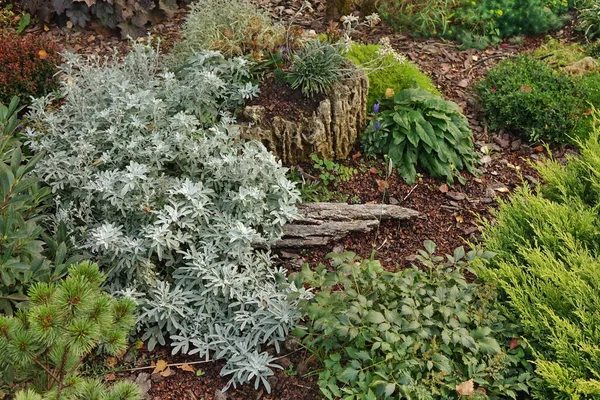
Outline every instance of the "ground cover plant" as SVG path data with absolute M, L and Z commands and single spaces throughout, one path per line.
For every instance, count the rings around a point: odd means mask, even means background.
M 0 103 L 6 104 L 10 102 L 13 96 L 21 96 L 23 104 L 29 101 L 30 96 L 42 96 L 57 88 L 58 83 L 54 76 L 57 71 L 56 66 L 60 59 L 58 46 L 51 42 L 30 36 L 26 37 L 16 36 L 0 32 L 0 41 L 2 45 L 0 49 Z
M 128 299 L 116 300 L 99 288 L 105 278 L 94 263 L 83 262 L 70 267 L 68 277 L 58 283 L 38 283 L 29 288 L 29 300 L 26 305 L 26 309 L 15 316 L 0 316 L 0 369 L 5 380 L 24 388 L 16 394 L 16 399 L 29 400 L 55 399 L 74 400 L 78 399 L 119 400 L 136 400 L 142 398 L 136 384 L 126 381 L 113 385 L 109 390 L 99 381 L 81 377 L 78 373 L 82 360 L 96 348 L 110 355 L 120 355 L 127 347 L 127 335 L 135 325 L 134 302 Z
M 414 184 L 417 172 L 416 165 L 423 168 L 433 177 L 446 179 L 447 183 L 453 184 L 455 178 L 464 183 L 464 178 L 459 174 L 463 169 L 473 174 L 478 172 L 476 168 L 477 160 L 473 150 L 472 135 L 466 119 L 455 103 L 444 100 L 439 96 L 420 89 L 405 89 L 393 96 L 374 105 L 373 114 L 362 140 L 366 153 L 371 155 L 382 154 L 387 155 L 400 174 L 408 184 Z
M 555 70 L 543 61 L 531 56 L 526 55 L 505 61 L 489 71 L 485 79 L 476 84 L 475 88 L 481 108 L 492 130 L 506 129 L 522 135 L 531 142 L 539 140 L 560 143 L 569 142 L 579 136 L 585 136 L 589 128 L 589 112 L 590 106 L 587 102 L 586 87 L 581 87 L 575 78 Z
M 581 143 L 581 156 L 570 158 L 566 165 L 550 160 L 537 166 L 545 184 L 536 195 L 524 187 L 509 201 L 504 203 L 495 214 L 497 223 L 488 223 L 483 233 L 487 248 L 499 254 L 482 273 L 485 279 L 498 284 L 502 291 L 502 299 L 513 314 L 523 325 L 523 337 L 532 346 L 536 374 L 540 378 L 532 394 L 536 399 L 591 399 L 600 396 L 600 364 L 597 326 L 600 322 L 597 310 L 600 306 L 598 291 L 600 279 L 598 238 L 600 234 L 597 211 L 599 194 L 600 131 L 596 128 L 589 139 Z
M 357 66 L 361 68 L 368 74 L 369 82 L 369 88 L 367 106 L 367 110 L 372 110 L 373 105 L 386 97 L 386 92 L 389 88 L 396 93 L 402 90 L 417 87 L 435 94 L 440 94 L 437 90 L 429 77 L 420 71 L 417 66 L 410 62 L 404 57 L 398 53 L 394 52 L 388 41 L 384 41 L 382 45 L 370 45 L 354 43 L 345 55 L 349 59 Z
M 318 289 L 316 296 L 302 306 L 307 315 L 307 330 L 297 330 L 307 348 L 323 362 L 324 367 L 319 376 L 319 387 L 326 398 L 363 399 L 387 398 L 402 399 L 472 398 L 516 398 L 527 393 L 531 378 L 530 370 L 522 345 L 511 347 L 510 343 L 518 332 L 517 326 L 506 320 L 501 309 L 496 306 L 496 294 L 489 286 L 467 282 L 463 274 L 493 254 L 481 251 L 465 253 L 462 247 L 446 258 L 434 255 L 436 245 L 429 240 L 418 257 L 423 268 L 414 266 L 399 272 L 385 272 L 377 260 L 357 260 L 354 253 L 332 254 L 327 256 L 333 263 L 333 271 L 321 264 L 313 270 L 307 264 L 295 278 L 298 284 L 308 284 Z
M 109 274 L 107 284 L 113 292 L 136 299 L 140 310 L 138 327 L 150 350 L 170 338 L 175 351 L 227 359 L 222 373 L 229 376 L 233 384 L 252 380 L 269 388 L 266 378 L 272 374 L 272 356 L 261 350 L 261 345 L 274 345 L 276 349 L 300 315 L 294 296 L 305 296 L 305 290 L 286 285 L 284 270 L 273 267 L 266 249 L 281 236 L 283 225 L 295 216 L 298 193 L 285 175 L 286 171 L 259 142 L 240 142 L 226 115 L 215 123 L 218 114 L 254 95 L 256 87 L 245 81 L 249 74 L 247 61 L 241 58 L 225 59 L 217 52 L 198 52 L 176 73 L 160 69 L 158 55 L 152 47 L 136 45 L 124 59 L 109 61 L 101 66 L 98 59 L 69 56 L 62 68 L 62 106 L 49 111 L 49 99 L 40 99 L 33 104 L 29 117 L 36 127 L 27 131 L 31 150 L 47 152 L 35 170 L 58 195 L 56 218 L 74 233 L 77 250 L 88 252 Z

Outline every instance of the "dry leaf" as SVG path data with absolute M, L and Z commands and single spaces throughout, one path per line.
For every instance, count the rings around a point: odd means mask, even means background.
M 177 367 L 178 368 L 183 370 L 184 371 L 192 372 L 194 373 L 196 372 L 194 368 L 189 364 L 185 363 Z
M 38 55 L 41 60 L 44 60 L 48 58 L 48 53 L 43 49 L 41 50 L 39 50 Z
M 519 344 L 519 340 L 516 338 L 512 338 L 509 347 L 510 350 L 515 349 Z
M 373 167 L 369 169 L 369 172 L 372 174 L 378 174 L 379 170 L 378 172 L 377 168 Z
M 496 191 L 502 193 L 509 193 L 510 191 L 509 189 L 503 186 L 501 187 L 495 188 Z
M 354 161 L 360 158 L 363 155 L 359 152 L 356 153 L 352 155 L 352 160 L 354 160 Z
M 46 25 L 45 24 L 43 28 L 45 32 L 49 31 L 51 29 Z
M 445 193 L 447 193 L 449 190 L 449 188 L 447 184 L 442 184 L 439 188 L 440 192 Z
M 171 367 L 167 367 L 164 371 L 160 372 L 160 375 L 164 377 L 172 376 L 173 372 L 170 368 Z
M 463 223 L 464 221 L 463 217 L 459 215 L 458 214 L 455 218 L 458 223 Z
M 469 380 L 464 382 L 456 386 L 456 391 L 461 395 L 466 396 L 470 396 L 474 394 L 474 383 L 473 378 Z
M 585 115 L 589 115 L 593 113 L 592 109 L 588 109 L 584 111 L 583 114 Z
M 154 372 L 153 370 L 152 374 L 159 373 L 165 370 L 168 366 L 167 362 L 163 360 L 158 360 L 155 367 Z
M 523 92 L 532 92 L 533 88 L 529 86 L 521 86 L 520 89 Z
M 379 191 L 383 191 L 389 187 L 389 186 L 388 182 L 384 180 L 376 179 L 376 181 L 378 188 Z
M 387 88 L 385 92 L 385 96 L 386 98 L 390 98 L 394 96 L 395 92 L 394 89 L 390 88 Z
M 136 349 L 142 349 L 144 345 L 143 341 L 139 340 L 138 340 L 135 345 Z
M 542 152 L 544 151 L 544 147 L 541 145 L 537 146 L 532 149 L 535 150 L 537 152 Z
M 71 21 L 67 21 L 66 25 L 68 29 L 72 29 L 73 27 L 73 23 Z
M 110 381 L 114 380 L 116 379 L 116 375 L 114 373 L 110 373 L 105 376 L 105 380 Z
M 105 365 L 110 368 L 112 368 L 116 366 L 118 361 L 116 357 L 108 357 L 106 360 Z

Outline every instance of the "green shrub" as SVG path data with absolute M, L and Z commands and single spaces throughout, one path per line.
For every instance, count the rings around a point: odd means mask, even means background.
M 508 346 L 518 331 L 516 326 L 508 322 L 496 304 L 496 293 L 488 286 L 468 282 L 463 274 L 493 254 L 486 252 L 469 252 L 466 256 L 462 247 L 446 258 L 434 256 L 435 243 L 428 241 L 418 257 L 421 265 L 393 273 L 384 271 L 378 261 L 356 259 L 354 253 L 333 254 L 327 255 L 333 262 L 333 271 L 320 264 L 314 271 L 305 264 L 300 274 L 294 278 L 298 284 L 305 283 L 318 289 L 318 293 L 302 307 L 309 317 L 307 331 L 298 329 L 297 334 L 303 337 L 304 345 L 324 362 L 324 368 L 319 375 L 319 385 L 326 398 L 363 399 L 460 399 L 457 386 L 464 382 L 473 383 L 476 389 L 464 397 L 483 399 L 515 398 L 527 392 L 531 376 L 523 345 Z
M 47 212 L 47 202 L 51 195 L 51 190 L 40 185 L 39 179 L 31 172 L 44 154 L 40 154 L 28 159 L 23 156 L 19 142 L 13 135 L 21 122 L 17 116 L 19 100 L 15 97 L 8 107 L 0 104 L 0 260 L 0 312 L 9 315 L 16 309 L 16 305 L 25 300 L 28 287 L 37 282 L 46 282 L 58 280 L 66 271 L 67 266 L 74 262 L 74 259 L 66 259 L 67 248 L 65 244 L 66 238 L 62 231 L 53 237 L 43 230 L 41 224 L 51 217 Z
M 342 49 L 340 44 L 333 44 L 321 41 L 317 39 L 308 42 L 292 55 L 290 69 L 286 74 L 286 78 L 294 90 L 300 88 L 303 95 L 310 98 L 324 93 L 332 87 L 334 83 L 339 82 L 344 76 L 345 59 L 342 53 Z
M 353 44 L 346 55 L 355 65 L 364 69 L 368 75 L 369 81 L 368 104 L 368 110 L 372 110 L 373 105 L 386 97 L 385 93 L 388 88 L 392 89 L 397 93 L 404 89 L 417 87 L 435 94 L 440 94 L 437 90 L 429 77 L 418 69 L 418 67 L 408 61 L 401 62 L 392 54 L 382 54 L 382 46 L 376 45 Z
M 77 372 L 84 358 L 97 348 L 109 355 L 119 355 L 126 350 L 128 334 L 135 325 L 134 302 L 127 299 L 117 301 L 100 289 L 104 276 L 99 272 L 97 264 L 83 262 L 69 267 L 69 276 L 58 283 L 37 283 L 29 289 L 29 301 L 26 309 L 13 317 L 0 315 L 0 370 L 4 372 L 4 378 L 28 388 L 17 393 L 17 398 L 33 400 L 37 399 L 86 400 L 92 399 L 109 400 L 134 400 L 142 398 L 136 385 L 131 382 L 116 383 L 109 391 L 98 381 L 81 377 Z
M 476 175 L 476 157 L 473 152 L 472 133 L 468 126 L 468 122 L 455 103 L 444 100 L 440 97 L 420 89 L 405 89 L 389 99 L 385 99 L 375 106 L 375 111 L 363 137 L 363 144 L 367 154 L 386 154 L 408 184 L 414 184 L 417 164 L 423 168 L 432 176 L 438 178 L 444 178 L 451 185 L 455 178 L 464 183 L 459 171 L 464 169 Z
M 574 78 L 554 70 L 547 64 L 531 56 L 522 56 L 504 61 L 489 71 L 487 77 L 475 86 L 480 105 L 492 130 L 506 129 L 522 135 L 530 141 L 541 140 L 562 143 L 571 141 L 573 137 L 586 135 L 586 127 L 584 111 L 589 108 Z
M 272 50 L 281 45 L 285 44 L 285 28 L 274 24 L 266 11 L 262 10 L 252 3 L 244 0 L 197 0 L 190 5 L 190 10 L 182 29 L 182 41 L 176 44 L 174 52 L 179 60 L 184 60 L 196 51 L 205 50 L 212 50 L 219 51 L 227 57 L 251 54 L 257 58 L 261 58 L 263 50 Z
M 426 37 L 430 36 L 443 35 L 448 29 L 453 17 L 453 13 L 456 8 L 461 2 L 461 0 L 383 0 L 379 6 L 378 11 L 384 21 L 390 26 L 397 30 L 404 31 L 409 31 Z
M 499 254 L 482 276 L 498 284 L 502 289 L 504 301 L 523 325 L 525 338 L 532 347 L 536 372 L 540 379 L 533 395 L 539 399 L 596 399 L 600 394 L 600 341 L 596 327 L 600 326 L 600 298 L 598 290 L 600 286 L 600 219 L 598 215 L 600 200 L 600 131 L 597 127 L 587 141 L 583 142 L 580 157 L 571 158 L 565 166 L 553 160 L 537 167 L 545 184 L 536 196 L 526 189 L 519 191 L 508 203 L 503 203 L 495 215 L 496 223 L 487 223 L 484 238 L 487 248 Z
M 253 95 L 257 87 L 245 81 L 249 75 L 247 60 L 239 58 L 227 59 L 215 52 L 199 52 L 177 73 L 160 69 L 160 57 L 152 48 L 137 44 L 124 58 L 100 63 L 93 57 L 68 56 L 62 68 L 63 96 L 59 105 L 49 109 L 48 99 L 40 99 L 33 104 L 29 116 L 35 128 L 27 132 L 32 150 L 48 153 L 36 166 L 37 173 L 58 195 L 56 219 L 65 223 L 75 237 L 74 242 L 110 273 L 107 284 L 113 291 L 135 298 L 140 306 L 139 329 L 150 350 L 170 338 L 175 352 L 198 353 L 200 357 L 226 358 L 222 374 L 231 375 L 233 384 L 255 379 L 258 384 L 272 374 L 273 356 L 260 349 L 262 345 L 274 345 L 276 349 L 300 315 L 294 296 L 306 295 L 303 289 L 285 287 L 285 271 L 272 265 L 267 249 L 281 237 L 284 225 L 296 215 L 297 190 L 285 176 L 286 170 L 260 142 L 239 140 L 238 132 L 225 115 L 217 124 L 215 118 Z

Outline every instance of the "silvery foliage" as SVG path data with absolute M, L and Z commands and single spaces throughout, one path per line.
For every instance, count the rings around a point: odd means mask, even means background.
M 48 153 L 38 165 L 37 172 L 58 196 L 56 222 L 64 222 L 75 234 L 77 247 L 86 251 L 108 271 L 111 292 L 135 298 L 140 310 L 139 328 L 150 348 L 171 338 L 174 350 L 228 359 L 222 373 L 232 375 L 231 383 L 250 381 L 255 376 L 256 386 L 272 373 L 273 357 L 260 350 L 262 345 L 279 345 L 300 316 L 296 306 L 308 293 L 287 283 L 284 270 L 273 268 L 267 248 L 282 235 L 283 225 L 295 216 L 299 193 L 285 175 L 286 170 L 261 143 L 240 141 L 227 116 L 208 126 L 218 113 L 256 94 L 256 88 L 244 80 L 248 75 L 247 61 L 238 57 L 228 60 L 213 52 L 198 53 L 176 73 L 161 70 L 157 52 L 150 47 L 137 45 L 122 61 L 89 59 L 69 54 L 62 68 L 63 100 L 60 106 L 52 105 L 49 98 L 35 100 L 29 115 L 35 128 L 27 131 L 31 149 Z

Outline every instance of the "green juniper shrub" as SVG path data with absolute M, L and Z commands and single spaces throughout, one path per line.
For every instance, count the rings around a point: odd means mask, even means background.
M 512 199 L 503 203 L 494 215 L 496 222 L 486 224 L 483 235 L 487 249 L 499 253 L 488 266 L 480 271 L 482 278 L 499 285 L 505 305 L 523 325 L 523 336 L 532 347 L 536 374 L 540 378 L 533 393 L 535 399 L 597 399 L 600 395 L 600 345 L 597 327 L 600 326 L 600 298 L 598 291 L 600 284 L 600 219 L 598 215 L 600 200 L 600 130 L 597 126 L 586 141 L 580 143 L 580 156 L 569 159 L 566 165 L 550 160 L 537 166 L 544 184 L 536 195 L 526 188 L 517 191 Z
M 43 230 L 41 223 L 48 219 L 47 202 L 52 194 L 50 188 L 42 187 L 38 179 L 32 171 L 43 155 L 42 153 L 28 159 L 23 155 L 20 142 L 13 135 L 21 122 L 17 116 L 19 99 L 15 97 L 8 106 L 0 105 L 0 280 L 0 312 L 11 315 L 18 303 L 25 300 L 28 288 L 32 283 L 54 281 L 60 278 L 74 259 L 67 259 L 66 237 L 63 227 L 53 237 Z
M 456 104 L 431 93 L 420 89 L 405 89 L 388 99 L 383 100 L 374 106 L 373 118 L 369 123 L 362 140 L 366 153 L 370 155 L 382 154 L 387 155 L 407 183 L 414 184 L 417 164 L 426 170 L 433 177 L 446 179 L 449 184 L 453 184 L 455 178 L 464 183 L 464 179 L 459 172 L 464 169 L 473 174 L 479 173 L 476 168 L 477 160 L 473 150 L 472 135 L 466 119 Z
M 527 55 L 504 61 L 489 71 L 485 79 L 477 83 L 475 87 L 480 106 L 492 130 L 506 129 L 522 135 L 531 142 L 540 140 L 561 143 L 569 142 L 575 136 L 585 136 L 588 127 L 585 112 L 589 107 L 582 95 L 581 89 L 574 78 L 558 71 L 553 70 L 548 64 L 532 56 Z
M 455 250 L 453 255 L 444 257 L 434 255 L 436 244 L 427 240 L 418 257 L 421 267 L 414 266 L 398 272 L 385 272 L 378 261 L 357 259 L 354 253 L 329 254 L 328 258 L 333 262 L 333 270 L 321 264 L 314 269 L 305 264 L 300 273 L 293 277 L 298 284 L 308 284 L 317 290 L 315 297 L 302 305 L 307 317 L 307 328 L 295 330 L 303 339 L 304 345 L 323 362 L 323 369 L 319 374 L 319 386 L 326 398 L 363 399 L 461 399 L 457 386 L 465 382 L 477 388 L 469 395 L 478 399 L 516 398 L 527 393 L 531 380 L 531 368 L 526 360 L 527 350 L 525 343 L 514 343 L 519 331 L 518 326 L 507 321 L 496 302 L 496 293 L 490 286 L 467 281 L 464 274 L 494 254 L 481 250 L 465 253 L 462 247 Z
M 342 80 L 345 74 L 344 69 L 346 62 L 341 44 L 335 44 L 324 42 L 317 39 L 306 43 L 292 55 L 290 68 L 286 75 L 286 79 L 290 84 L 293 89 L 300 89 L 303 95 L 310 98 L 324 93 L 331 88 L 333 84 Z
M 385 97 L 385 93 L 388 88 L 393 89 L 396 93 L 402 90 L 417 87 L 435 94 L 440 94 L 429 77 L 418 69 L 419 68 L 407 60 L 403 60 L 391 53 L 384 54 L 383 46 L 379 45 L 368 45 L 354 43 L 345 57 L 349 59 L 357 66 L 363 69 L 368 75 L 369 81 L 368 104 L 367 103 L 368 110 L 372 110 L 373 105 Z
M 84 358 L 97 348 L 110 355 L 119 355 L 127 348 L 127 337 L 136 321 L 133 311 L 137 305 L 130 299 L 115 300 L 100 289 L 105 277 L 100 273 L 97 265 L 90 262 L 82 262 L 70 267 L 68 277 L 58 283 L 37 283 L 30 288 L 28 294 L 30 299 L 25 309 L 14 316 L 0 316 L 0 368 L 4 373 L 4 378 L 26 389 L 17 394 L 17 398 L 32 400 L 36 399 L 87 400 L 91 399 L 108 400 L 129 400 L 142 399 L 137 386 L 131 382 L 117 383 L 109 390 L 97 381 L 80 376 L 78 370 Z

